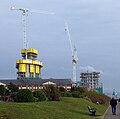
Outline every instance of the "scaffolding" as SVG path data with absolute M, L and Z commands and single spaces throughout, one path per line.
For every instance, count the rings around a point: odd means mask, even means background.
M 100 89 L 101 85 L 99 82 L 100 74 L 100 72 L 90 72 L 92 73 L 87 72 L 86 73 L 82 73 L 80 74 L 81 82 L 81 86 L 84 86 L 82 87 L 89 89 L 87 90 L 91 90 L 96 89 L 94 90 Z

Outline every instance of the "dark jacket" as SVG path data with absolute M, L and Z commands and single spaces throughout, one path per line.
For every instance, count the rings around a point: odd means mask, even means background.
M 110 100 L 110 105 L 112 106 L 116 106 L 117 104 L 117 100 L 113 98 Z

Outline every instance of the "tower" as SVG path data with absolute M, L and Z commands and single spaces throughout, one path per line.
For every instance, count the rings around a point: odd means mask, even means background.
M 16 67 L 18 71 L 17 74 L 18 74 L 17 79 L 36 79 L 41 78 L 41 68 L 43 67 L 43 63 L 40 61 L 36 59 L 38 54 L 38 50 L 37 50 L 33 48 L 28 48 L 30 49 L 22 49 L 21 51 L 22 59 L 16 60 Z
M 33 48 L 28 48 L 27 38 L 26 35 L 27 37 L 26 32 L 26 17 L 28 16 L 28 12 L 30 11 L 36 13 L 45 14 L 49 14 L 53 15 L 54 13 L 42 10 L 36 10 L 25 8 L 19 8 L 11 7 L 11 10 L 20 11 L 22 14 L 23 31 L 23 49 L 21 50 L 22 58 L 22 59 L 16 61 L 16 67 L 18 71 L 18 73 L 17 71 L 18 77 L 16 78 L 21 79 L 31 79 L 35 78 L 36 79 L 41 78 L 41 68 L 43 67 L 43 63 L 36 59 L 38 54 L 38 50 L 37 50 Z

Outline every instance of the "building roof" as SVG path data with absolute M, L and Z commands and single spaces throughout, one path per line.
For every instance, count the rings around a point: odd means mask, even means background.
M 31 79 L 17 80 L 14 79 L 10 80 L 11 79 L 5 80 L 0 80 L 0 82 L 5 84 L 8 85 L 11 83 L 15 84 L 16 85 L 43 85 L 41 84 L 45 83 L 49 81 L 54 83 L 58 85 L 68 85 L 73 84 L 72 80 L 70 79 L 55 79 L 51 78 L 53 79 Z

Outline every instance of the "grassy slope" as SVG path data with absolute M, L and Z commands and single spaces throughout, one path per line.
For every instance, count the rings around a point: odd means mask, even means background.
M 102 105 L 97 105 L 90 102 L 86 100 L 78 98 L 62 98 L 62 100 L 58 102 L 47 101 L 45 102 L 27 103 L 0 103 L 0 117 L 2 116 L 7 118 L 1 118 L 4 119 L 97 119 L 101 117 L 99 116 L 102 116 L 107 107 Z M 87 108 L 88 105 L 95 107 L 97 110 L 96 116 L 89 116 L 89 114 Z

